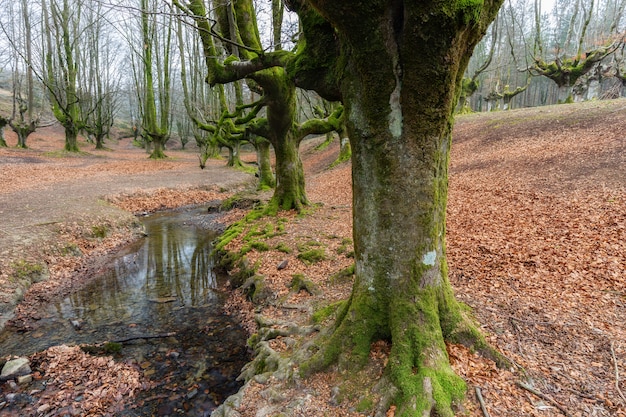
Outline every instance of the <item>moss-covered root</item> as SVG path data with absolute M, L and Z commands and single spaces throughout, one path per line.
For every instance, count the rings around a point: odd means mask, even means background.
M 276 188 L 274 195 L 268 203 L 266 209 L 266 213 L 269 215 L 275 215 L 280 211 L 294 210 L 300 213 L 310 204 L 305 193 L 293 192 L 284 192 Z
M 396 416 L 454 416 L 455 407 L 461 403 L 466 389 L 464 381 L 452 371 L 445 345 L 446 341 L 460 342 L 487 354 L 491 358 L 500 359 L 504 358 L 487 344 L 481 334 L 467 317 L 463 307 L 453 298 L 452 291 L 440 288 L 426 288 L 408 299 L 396 299 L 380 311 L 373 310 L 369 294 L 353 295 L 339 315 L 334 326 L 319 342 L 320 349 L 307 361 L 301 364 L 300 373 L 305 376 L 336 363 L 343 370 L 354 371 L 364 366 L 368 361 L 371 343 L 379 339 L 391 339 L 392 346 L 386 372 L 387 377 L 379 385 L 386 385 L 376 390 L 383 394 L 378 409 L 386 409 L 391 403 L 396 406 Z
M 483 335 L 479 330 L 472 317 L 468 307 L 458 302 L 454 297 L 451 291 L 444 291 L 443 295 L 439 300 L 439 312 L 441 327 L 445 341 L 452 343 L 460 344 L 470 349 L 478 352 L 484 357 L 494 361 L 499 369 L 510 368 L 515 364 L 487 342 Z
M 466 387 L 464 381 L 452 371 L 449 361 L 437 311 L 419 303 L 413 304 L 393 304 L 396 314 L 392 314 L 392 345 L 388 368 L 392 383 L 398 388 L 398 394 L 395 400 L 397 416 L 425 416 L 436 415 L 442 417 L 453 417 L 455 405 L 462 401 Z M 406 318 L 406 312 L 417 319 L 411 320 Z

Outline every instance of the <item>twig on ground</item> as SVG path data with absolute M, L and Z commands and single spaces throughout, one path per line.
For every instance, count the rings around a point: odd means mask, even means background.
M 534 325 L 551 326 L 555 326 L 557 325 L 558 324 L 554 322 L 548 321 L 537 321 L 531 320 L 521 319 L 512 315 L 507 316 L 512 320 L 522 323 Z M 558 323 L 559 324 L 558 325 L 567 326 L 574 326 L 574 324 L 572 323 Z
M 490 417 L 490 415 L 487 410 L 486 407 L 480 388 L 478 386 L 474 388 L 476 389 L 475 390 L 477 398 L 481 407 L 482 412 L 484 416 L 485 417 Z
M 575 390 L 571 388 L 566 388 L 567 390 L 576 395 L 580 397 L 596 401 L 597 402 L 603 402 L 600 399 L 592 395 L 588 394 Z
M 621 398 L 624 402 L 626 405 L 626 398 L 621 390 L 619 386 L 619 370 L 617 361 L 613 344 L 613 342 L 611 342 L 610 346 L 611 354 L 614 366 L 615 374 L 615 387 L 617 391 Z
M 154 335 L 146 335 L 131 337 L 126 338 L 122 339 L 114 340 L 113 343 L 123 343 L 135 340 L 144 339 L 151 339 L 164 338 L 174 336 L 177 334 L 174 332 L 169 332 L 169 333 Z
M 533 388 L 528 385 L 519 381 L 515 383 L 520 387 L 530 392 L 543 400 L 547 401 L 553 405 L 563 414 L 568 417 L 571 417 L 571 414 L 562 406 L 557 402 L 545 394 Z

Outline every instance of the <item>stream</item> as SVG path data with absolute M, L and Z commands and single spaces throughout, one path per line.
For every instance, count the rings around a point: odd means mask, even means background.
M 111 268 L 82 290 L 50 306 L 36 330 L 23 334 L 5 331 L 0 334 L 0 350 L 1 354 L 28 355 L 55 345 L 93 344 L 108 341 L 125 340 L 120 356 L 122 360 L 134 359 L 148 378 L 157 386 L 140 394 L 132 408 L 120 414 L 126 416 L 167 415 L 206 416 L 229 395 L 237 391 L 241 384 L 235 380 L 249 356 L 245 343 L 247 335 L 233 318 L 223 315 L 221 309 L 225 296 L 217 290 L 221 278 L 213 272 L 212 242 L 218 234 L 196 226 L 206 214 L 206 207 L 196 209 L 155 214 L 143 219 L 147 237 L 119 253 L 112 262 Z

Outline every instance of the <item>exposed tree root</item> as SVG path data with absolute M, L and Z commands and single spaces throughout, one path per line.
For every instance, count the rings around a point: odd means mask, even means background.
M 432 289 L 416 295 L 413 299 L 395 300 L 387 306 L 387 311 L 377 311 L 371 308 L 372 303 L 367 302 L 367 295 L 358 296 L 352 295 L 344 310 L 340 313 L 334 326 L 317 340 L 318 350 L 311 358 L 300 364 L 300 372 L 304 377 L 335 364 L 343 371 L 350 373 L 357 372 L 367 364 L 372 343 L 381 339 L 391 341 L 391 350 L 384 376 L 373 390 L 380 393 L 376 414 L 383 416 L 392 404 L 396 406 L 396 416 L 453 416 L 464 396 L 466 388 L 464 381 L 452 371 L 444 342 L 460 343 L 479 352 L 502 366 L 510 365 L 509 361 L 489 345 L 468 317 L 462 306 L 454 299 L 451 292 L 440 288 L 436 291 Z

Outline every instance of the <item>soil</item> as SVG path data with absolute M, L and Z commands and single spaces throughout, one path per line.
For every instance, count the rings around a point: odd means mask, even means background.
M 478 388 L 486 410 L 493 416 L 626 416 L 626 326 L 623 320 L 626 310 L 626 99 L 461 116 L 456 120 L 451 161 L 447 235 L 450 278 L 458 298 L 470 306 L 489 342 L 517 365 L 510 370 L 497 369 L 493 363 L 458 345 L 447 346 L 453 369 L 468 382 L 468 396 L 459 415 L 484 416 L 475 393 Z M 72 156 L 60 153 L 62 138 L 58 131 L 43 131 L 29 140 L 32 150 L 0 149 L 0 210 L 2 217 L 0 288 L 7 301 L 15 298 L 19 268 L 44 261 L 49 278 L 30 287 L 11 322 L 25 331 L 36 324 L 36 306 L 56 293 L 71 291 L 87 274 L 83 273 L 138 231 L 131 213 L 221 199 L 253 180 L 250 175 L 224 168 L 224 161 L 212 161 L 206 171 L 200 171 L 193 151 L 170 151 L 168 161 L 147 161 L 146 154 L 126 141 L 106 143 L 113 151 L 92 151 L 92 145 L 82 144 L 89 154 Z M 350 163 L 327 169 L 338 153 L 337 141 L 323 151 L 313 150 L 321 138 L 303 144 L 308 196 L 316 204 L 304 217 L 288 211 L 275 219 L 262 218 L 255 224 L 260 231 L 268 224 L 285 231 L 265 239 L 271 250 L 251 250 L 247 255 L 249 264 L 258 266 L 257 274 L 265 276 L 266 292 L 252 304 L 241 289 L 232 292 L 229 311 L 255 332 L 261 319 L 266 326 L 283 329 L 311 324 L 311 313 L 320 307 L 348 297 L 352 277 L 330 277 L 352 264 Z M 372 345 L 371 364 L 348 385 L 333 368 L 305 380 L 283 381 L 276 372 L 248 381 L 234 407 L 241 416 L 293 415 L 322 416 L 363 415 L 375 394 L 362 388 L 381 377 L 389 349 L 385 342 Z M 292 334 L 268 339 L 268 348 L 287 357 L 310 336 Z M 326 258 L 310 264 L 298 259 L 298 251 L 310 243 L 325 250 Z M 295 274 L 302 274 L 316 285 L 320 292 L 292 291 L 287 287 Z M 246 243 L 238 237 L 226 248 L 238 250 Z M 130 364 L 126 373 L 140 384 L 141 378 Z M 240 219 L 244 210 L 234 210 L 224 221 Z M 106 225 L 107 238 L 97 237 L 101 225 Z M 115 401 L 132 401 L 132 394 Z M 393 406 L 385 414 L 394 417 Z M 277 249 L 279 243 L 291 253 Z M 128 393 L 141 388 L 133 385 Z

